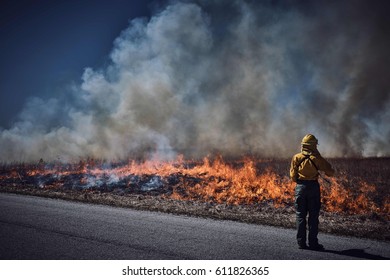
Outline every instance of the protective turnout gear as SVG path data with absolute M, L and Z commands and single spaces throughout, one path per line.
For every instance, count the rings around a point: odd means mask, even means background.
M 306 244 L 306 218 L 309 214 L 308 220 L 309 238 L 309 248 L 316 250 L 324 250 L 323 246 L 319 244 L 317 238 L 318 232 L 319 216 L 321 204 L 320 187 L 318 181 L 319 171 L 324 171 L 327 176 L 333 176 L 334 171 L 329 163 L 322 157 L 317 149 L 318 141 L 316 137 L 312 134 L 308 134 L 302 139 L 301 146 L 301 153 L 294 155 L 291 162 L 290 172 L 290 176 L 293 181 L 297 183 L 295 190 L 296 224 L 297 222 L 297 239 L 299 248 L 304 249 L 308 248 Z
M 302 143 L 301 153 L 294 155 L 291 163 L 290 174 L 291 179 L 295 182 L 298 180 L 317 180 L 319 175 L 319 170 L 324 171 L 327 176 L 333 176 L 334 171 L 329 163 L 322 157 L 317 149 L 317 145 L 318 141 L 314 135 L 308 134 L 302 139 Z
M 307 134 L 307 136 L 306 134 L 302 140 L 301 145 L 318 145 L 318 140 L 315 136 L 311 134 Z
M 310 247 L 317 246 L 318 244 L 318 232 L 319 218 L 318 220 L 321 205 L 320 188 L 318 181 L 307 181 L 301 184 L 297 184 L 295 191 L 295 204 L 296 212 L 297 234 L 297 241 L 299 247 L 306 247 L 306 218 L 309 213 L 308 222 L 308 228 L 309 234 L 308 238 Z

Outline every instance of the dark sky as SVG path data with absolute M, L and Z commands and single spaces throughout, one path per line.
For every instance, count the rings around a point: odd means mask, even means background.
M 36 96 L 47 98 L 57 94 L 72 82 L 79 83 L 84 67 L 99 67 L 107 63 L 114 39 L 127 27 L 130 20 L 136 17 L 148 17 L 158 4 L 156 1 L 134 0 L 11 0 L 1 1 L 0 9 L 0 127 L 7 128 L 11 126 L 29 96 Z
M 70 161 L 85 157 L 115 160 L 136 156 L 153 157 L 152 152 L 165 159 L 171 159 L 177 154 L 200 158 L 208 154 L 235 156 L 246 154 L 277 157 L 294 154 L 304 134 L 313 133 L 319 138 L 324 156 L 388 156 L 390 152 L 390 81 L 388 76 L 390 40 L 389 1 L 353 0 L 344 1 L 332 0 L 126 0 L 19 0 L 0 3 L 0 162 L 64 159 Z

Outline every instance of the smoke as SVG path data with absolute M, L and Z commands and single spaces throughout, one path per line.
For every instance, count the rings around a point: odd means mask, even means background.
M 383 3 L 364 1 L 312 1 L 316 3 L 259 1 L 173 1 L 149 19 L 141 18 L 133 20 L 114 42 L 110 65 L 101 69 L 86 68 L 82 77 L 82 83 L 73 87 L 66 98 L 53 98 L 49 100 L 31 99 L 12 128 L 0 131 L 0 161 L 36 161 L 42 158 L 46 160 L 75 160 L 88 157 L 112 160 L 136 157 L 157 157 L 163 159 L 171 159 L 180 153 L 193 158 L 217 153 L 228 157 L 252 154 L 261 156 L 289 157 L 299 150 L 300 141 L 305 134 L 313 132 L 319 139 L 321 152 L 327 156 L 390 156 L 390 80 L 388 76 L 389 54 L 389 21 Z

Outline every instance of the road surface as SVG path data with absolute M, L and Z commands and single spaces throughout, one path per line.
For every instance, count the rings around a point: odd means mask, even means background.
M 129 260 L 140 259 L 241 259 L 245 260 L 276 259 L 390 259 L 390 243 L 371 240 L 320 234 L 320 239 L 327 249 L 324 253 L 297 249 L 294 230 L 228 221 L 223 221 L 128 209 L 28 196 L 0 193 L 0 259 L 68 259 L 72 260 L 87 259 L 93 260 L 102 259 Z

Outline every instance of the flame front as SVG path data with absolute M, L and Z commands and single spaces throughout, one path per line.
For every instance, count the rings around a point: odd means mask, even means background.
M 131 161 L 126 164 L 110 164 L 98 163 L 92 160 L 86 162 L 82 161 L 78 164 L 52 165 L 39 164 L 33 167 L 13 168 L 3 171 L 0 178 L 2 185 L 11 182 L 16 183 L 29 182 L 43 188 L 57 189 L 64 188 L 75 188 L 86 191 L 91 190 L 108 190 L 118 188 L 128 191 L 154 192 L 163 197 L 179 200 L 194 200 L 219 204 L 242 205 L 260 205 L 264 203 L 270 204 L 276 207 L 283 207 L 294 206 L 294 190 L 295 184 L 288 178 L 285 164 L 274 165 L 268 164 L 270 161 L 247 158 L 240 160 L 225 162 L 220 156 L 213 160 L 205 158 L 201 161 L 186 161 L 182 156 L 173 161 L 165 162 L 156 160 L 142 161 L 144 162 Z M 390 213 L 389 199 L 387 195 L 379 196 L 376 186 L 362 180 L 351 180 L 347 175 L 340 174 L 328 182 L 321 180 L 323 210 L 330 212 L 340 212 L 352 214 L 375 213 L 381 213 L 388 217 Z

